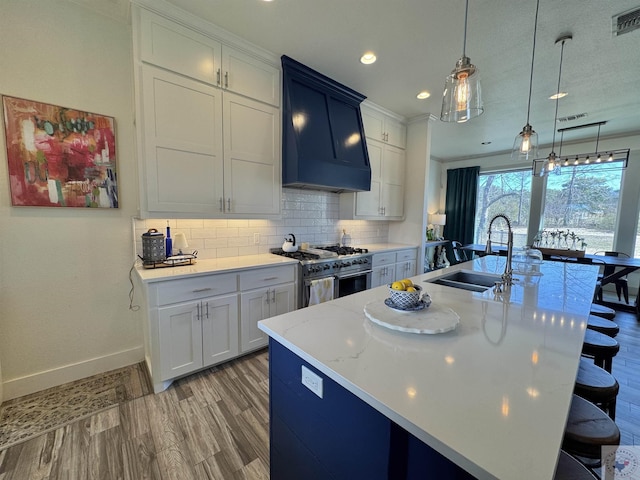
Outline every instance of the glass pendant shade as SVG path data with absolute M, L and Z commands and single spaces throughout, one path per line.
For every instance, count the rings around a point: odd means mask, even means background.
M 440 119 L 445 122 L 453 122 L 462 123 L 482 114 L 484 110 L 481 94 L 481 88 L 479 71 L 475 66 L 471 64 L 469 57 L 463 56 L 458 61 L 455 68 L 446 79 L 441 114 Z
M 511 158 L 520 161 L 527 161 L 532 160 L 537 157 L 538 151 L 538 136 L 529 123 L 523 127 L 523 129 L 515 138 Z

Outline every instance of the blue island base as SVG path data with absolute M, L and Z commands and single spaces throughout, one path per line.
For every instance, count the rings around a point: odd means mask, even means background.
M 369 405 L 320 372 L 275 340 L 270 339 L 269 347 L 270 411 L 270 464 L 272 480 L 327 480 L 331 479 L 358 480 L 410 480 L 441 479 L 467 480 L 475 478 L 428 446 Z M 322 379 L 322 399 L 302 384 L 302 365 Z

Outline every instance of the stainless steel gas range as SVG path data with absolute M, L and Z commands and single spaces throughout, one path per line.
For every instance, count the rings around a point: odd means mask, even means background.
M 300 260 L 298 308 L 308 307 L 312 295 L 312 290 L 321 280 L 330 279 L 333 283 L 332 298 L 338 298 L 371 288 L 372 262 L 372 256 L 367 249 L 348 247 L 337 245 L 329 245 L 327 246 L 315 246 L 311 248 L 294 252 L 285 252 L 281 249 L 271 249 L 270 253 Z

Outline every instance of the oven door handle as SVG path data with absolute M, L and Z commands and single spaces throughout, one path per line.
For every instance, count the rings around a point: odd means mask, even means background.
M 343 275 L 338 274 L 335 278 L 339 280 L 341 279 L 345 279 L 359 276 L 366 275 L 373 272 L 371 271 L 373 270 L 366 270 L 362 271 L 359 271 L 354 273 Z

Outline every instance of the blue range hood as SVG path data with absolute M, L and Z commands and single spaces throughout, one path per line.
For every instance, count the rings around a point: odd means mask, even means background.
M 286 56 L 282 56 L 283 76 L 283 186 L 328 191 L 339 193 L 346 192 L 370 191 L 371 173 L 360 108 L 360 104 L 366 97 Z

